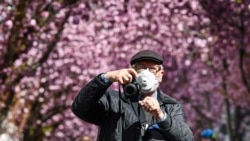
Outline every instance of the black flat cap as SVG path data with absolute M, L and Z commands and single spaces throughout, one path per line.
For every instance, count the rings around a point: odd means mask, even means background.
M 152 50 L 142 50 L 144 51 L 140 51 L 134 55 L 131 59 L 130 64 L 132 65 L 140 61 L 148 60 L 153 61 L 157 63 L 161 64 L 163 63 L 163 59 L 162 56 L 159 55 L 159 54 Z

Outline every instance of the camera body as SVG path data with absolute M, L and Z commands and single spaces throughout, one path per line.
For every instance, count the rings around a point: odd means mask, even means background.
M 127 84 L 123 85 L 123 89 L 124 93 L 127 98 L 130 97 L 134 96 L 139 95 L 140 90 L 141 92 L 141 87 L 139 82 L 134 78 L 133 78 L 132 82 Z

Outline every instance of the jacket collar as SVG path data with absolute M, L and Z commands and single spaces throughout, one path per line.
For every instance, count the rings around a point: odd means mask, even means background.
M 157 96 L 158 102 L 159 100 L 160 105 L 163 104 L 177 104 L 178 103 L 177 100 L 169 96 L 158 89 L 157 90 L 157 94 L 158 92 Z

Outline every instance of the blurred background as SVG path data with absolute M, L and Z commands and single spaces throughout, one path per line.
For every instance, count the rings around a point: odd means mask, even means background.
M 96 126 L 80 120 L 72 114 L 70 108 L 73 100 L 79 90 L 92 78 L 100 73 L 110 70 L 128 67 L 130 58 L 135 52 L 145 49 L 152 49 L 163 55 L 166 74 L 161 85 L 162 90 L 182 102 L 187 122 L 194 133 L 196 140 L 200 140 L 200 134 L 203 129 L 210 128 L 216 132 L 218 141 L 248 141 L 250 137 L 250 30 L 250 0 L 245 0 L 0 0 L 0 141 L 95 141 L 98 130 Z M 118 87 L 115 83 L 112 88 L 117 89 Z

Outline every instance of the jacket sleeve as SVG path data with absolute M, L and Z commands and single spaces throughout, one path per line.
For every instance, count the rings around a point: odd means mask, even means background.
M 194 141 L 193 133 L 187 124 L 184 119 L 184 116 L 181 104 L 177 103 L 178 104 L 171 104 L 167 105 L 165 112 L 167 113 L 167 119 L 159 123 L 158 124 L 164 136 L 172 141 Z
M 97 125 L 100 125 L 105 118 L 104 116 L 105 114 L 105 105 L 102 105 L 104 104 L 100 102 L 101 97 L 104 95 L 105 95 L 106 91 L 111 84 L 112 83 L 105 83 L 100 79 L 100 75 L 99 75 L 96 77 L 84 86 L 78 93 L 72 104 L 71 108 L 73 113 L 78 117 L 83 120 Z

